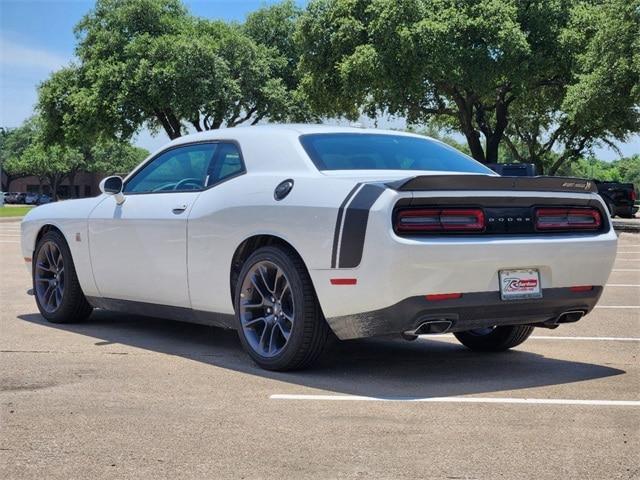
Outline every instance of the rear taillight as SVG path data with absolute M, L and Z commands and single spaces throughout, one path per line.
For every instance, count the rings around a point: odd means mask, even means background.
M 630 198 L 634 203 L 637 199 L 637 195 L 635 189 L 632 189 L 630 194 Z
M 602 222 L 601 214 L 598 210 L 591 208 L 537 208 L 535 214 L 535 226 L 537 230 L 547 231 L 554 230 L 596 230 L 600 229 Z
M 444 209 L 414 209 L 400 210 L 397 214 L 395 228 L 398 233 L 424 232 L 482 232 L 485 227 L 485 217 L 482 209 L 467 209 L 446 208 Z

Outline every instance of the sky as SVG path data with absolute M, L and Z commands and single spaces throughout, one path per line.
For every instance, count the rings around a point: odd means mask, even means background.
M 75 43 L 74 26 L 94 5 L 94 0 L 0 0 L 0 127 L 17 127 L 32 114 L 36 98 L 36 87 L 53 72 L 73 60 Z M 274 0 L 186 0 L 185 3 L 192 13 L 201 17 L 240 21 L 250 12 L 265 4 L 274 3 Z M 133 142 L 153 152 L 169 140 L 162 132 L 153 138 L 147 131 L 142 131 Z M 624 157 L 640 152 L 640 135 L 635 135 L 629 142 L 619 145 Z M 613 160 L 619 157 L 613 150 L 606 148 L 595 151 L 598 157 L 607 160 Z M 373 122 L 363 119 L 364 126 L 373 126 Z M 387 120 L 380 123 L 389 125 Z

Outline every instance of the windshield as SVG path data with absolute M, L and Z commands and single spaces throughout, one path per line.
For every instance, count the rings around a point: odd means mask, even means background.
M 419 170 L 460 172 L 484 174 L 493 174 L 493 171 L 448 145 L 426 138 L 396 135 L 374 134 L 328 133 L 330 134 L 312 134 L 300 136 L 300 141 L 309 156 L 319 170 Z

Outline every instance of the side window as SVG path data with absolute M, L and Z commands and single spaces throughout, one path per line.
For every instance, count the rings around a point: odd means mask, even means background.
M 227 178 L 238 174 L 244 171 L 244 167 L 242 161 L 240 153 L 236 145 L 231 143 L 220 143 L 212 166 L 207 185 L 213 185 Z
M 210 144 L 198 144 L 175 148 L 161 154 L 149 163 L 132 178 L 128 180 L 124 188 L 124 193 L 144 193 L 201 190 L 207 183 L 207 175 L 210 169 L 211 164 L 219 144 L 212 143 Z

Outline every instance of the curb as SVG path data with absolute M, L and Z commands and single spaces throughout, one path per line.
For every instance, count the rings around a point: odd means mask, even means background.
M 6 223 L 17 222 L 21 222 L 24 217 L 0 217 L 0 223 Z
M 640 225 L 636 224 L 626 224 L 622 223 L 618 224 L 619 223 L 614 223 L 613 226 L 615 231 L 617 232 L 636 233 L 640 233 Z

